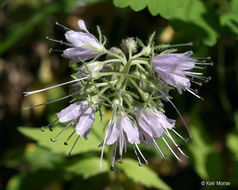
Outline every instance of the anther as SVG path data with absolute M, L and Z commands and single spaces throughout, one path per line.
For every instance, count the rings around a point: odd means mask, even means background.
M 74 130 L 67 139 L 64 143 L 64 145 L 68 145 L 68 142 L 71 138 L 75 132 L 75 130 Z
M 50 138 L 50 139 L 52 142 L 56 142 L 56 139 L 54 139 Z
M 116 167 L 112 166 L 110 167 L 111 171 L 114 171 L 116 169 L 114 168 Z
M 120 158 L 120 160 L 118 160 L 118 163 L 123 164 L 123 162 Z
M 71 30 L 71 29 L 61 24 L 60 24 L 57 20 L 55 24 L 59 26 L 60 26 L 66 30 Z
M 144 165 L 142 163 L 138 163 L 138 166 L 142 167 Z
M 49 128 L 49 130 L 52 131 L 51 125 L 52 126 L 57 120 L 58 122 L 58 118 L 51 123 L 44 127 L 44 126 L 41 127 L 41 131 L 44 132 L 46 128 L 50 127 Z

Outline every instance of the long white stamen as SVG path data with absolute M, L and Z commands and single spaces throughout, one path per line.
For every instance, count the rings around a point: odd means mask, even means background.
M 204 99 L 203 98 L 199 96 L 194 92 L 190 89 L 188 87 L 186 90 L 195 96 L 200 99 Z
M 177 144 L 172 137 L 168 130 L 165 128 L 165 129 L 167 133 L 166 134 L 171 140 L 180 152 L 181 154 L 188 158 L 188 157 L 180 148 L 178 144 L 177 146 Z
M 24 96 L 26 96 L 30 95 L 44 91 L 50 90 L 50 89 L 65 85 L 76 82 L 82 80 L 89 78 L 90 77 L 86 77 L 82 78 L 73 80 L 63 83 L 53 86 L 38 90 L 29 92 L 23 92 L 24 94 Z
M 102 164 L 103 156 L 105 145 L 107 138 L 108 134 L 108 130 L 107 129 L 103 143 L 101 154 L 100 160 L 100 164 L 99 169 L 102 169 Z
M 112 158 L 111 169 L 113 170 L 114 169 L 115 161 L 116 154 L 117 148 L 117 140 L 113 145 L 113 153 Z
M 178 114 L 184 124 L 185 127 L 188 133 L 190 139 L 192 137 L 188 126 L 181 114 L 173 102 L 165 95 L 163 91 L 159 90 L 160 93 L 164 95 L 164 99 L 165 97 L 166 99 L 174 108 Z M 181 138 L 183 139 L 182 136 Z
M 161 158 L 166 159 L 166 158 L 159 147 L 154 139 L 152 137 L 152 143 L 156 149 L 159 153 L 161 157 Z
M 64 129 L 60 131 L 61 132 L 57 135 L 56 136 L 56 137 L 52 139 L 52 138 L 49 139 L 53 142 L 55 142 L 57 137 L 65 130 L 72 124 L 72 120 L 65 128 L 64 126 Z
M 138 146 L 136 142 L 135 145 L 137 149 L 144 161 L 145 161 L 146 165 L 148 165 L 148 163 L 147 159 L 145 159 L 144 155 L 143 155 Z
M 67 139 L 64 143 L 64 145 L 68 145 L 68 141 L 69 141 L 76 131 L 74 130 Z
M 177 130 L 176 132 L 173 128 L 172 131 L 179 137 L 180 137 L 186 144 L 188 140 L 184 139 L 178 132 L 177 134 Z
M 69 153 L 70 156 L 72 152 L 79 139 L 80 136 L 78 136 L 71 149 Z
M 28 107 L 23 108 L 23 110 L 29 109 L 41 106 L 56 102 L 61 100 L 66 99 L 76 94 L 77 93 L 73 93 L 73 94 L 68 95 L 64 97 L 54 100 L 43 103 L 36 105 Z
M 136 155 L 137 159 L 139 163 L 139 166 L 142 166 L 142 164 L 139 157 L 135 148 L 135 145 L 133 148 Z
M 65 42 L 61 40 L 57 40 L 50 38 L 47 36 L 46 39 L 51 41 L 55 42 L 69 46 L 73 47 L 72 46 L 72 44 Z
M 57 20 L 55 24 L 62 27 L 63 28 L 68 31 L 68 30 L 72 30 L 71 29 L 61 24 L 60 24 Z
M 165 139 L 162 137 L 163 140 L 167 146 L 176 158 L 180 161 L 183 161 L 179 158 L 178 157 L 172 149 Z

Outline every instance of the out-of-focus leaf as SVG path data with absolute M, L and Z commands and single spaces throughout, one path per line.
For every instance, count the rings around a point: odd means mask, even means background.
M 234 157 L 238 162 L 238 145 L 237 147 L 238 143 L 238 134 L 230 133 L 227 137 L 227 143 L 226 141 L 227 146 L 234 156 Z
M 219 21 L 216 15 L 206 7 L 203 1 L 199 0 L 166 0 L 132 0 L 128 1 L 122 0 L 114 0 L 114 5 L 118 7 L 123 8 L 130 6 L 134 11 L 138 11 L 144 9 L 147 4 L 148 9 L 153 16 L 155 16 L 159 14 L 163 17 L 172 21 L 172 24 L 175 29 L 186 33 L 191 35 L 188 36 L 188 40 L 198 39 L 198 38 L 202 40 L 204 44 L 211 46 L 215 44 L 217 39 L 218 35 L 217 29 L 219 28 Z
M 53 164 L 53 162 L 59 161 L 63 158 L 58 154 L 56 154 L 48 151 L 48 150 L 33 143 L 29 143 L 24 147 L 20 147 L 10 150 L 2 157 L 1 161 L 1 165 L 5 164 L 4 165 L 10 168 L 18 167 L 24 164 L 31 164 L 37 167 L 52 168 Z
M 139 11 L 144 9 L 145 8 L 147 4 L 147 0 L 131 0 L 131 5 L 130 3 L 131 8 L 135 11 Z
M 31 29 L 44 19 L 46 16 L 52 14 L 57 11 L 61 8 L 61 4 L 59 3 L 55 3 L 51 5 L 39 10 L 40 11 L 34 14 L 31 18 L 23 23 L 12 32 L 9 36 L 5 37 L 5 40 L 1 43 L 0 48 L 0 55 L 4 53 L 6 51 L 14 44 L 23 36 L 29 33 Z
M 171 189 L 168 185 L 159 178 L 156 173 L 147 167 L 145 166 L 139 167 L 137 162 L 135 160 L 129 159 L 124 159 L 123 162 L 123 164 L 119 165 L 118 166 L 124 171 L 127 176 L 135 182 L 145 186 L 148 187 L 152 187 L 160 189 L 167 190 Z
M 50 170 L 40 169 L 42 170 L 30 171 L 20 172 L 20 173 L 12 177 L 8 182 L 6 189 L 9 190 L 32 190 L 32 189 L 36 190 L 40 190 L 44 189 L 54 183 L 58 180 L 62 178 L 63 173 L 56 170 Z
M 64 170 L 71 172 L 75 174 L 77 174 L 82 175 L 84 179 L 86 179 L 88 178 L 104 172 L 108 171 L 108 162 L 104 160 L 102 162 L 102 168 L 100 169 L 99 170 L 100 158 L 96 157 L 91 157 L 89 158 L 79 159 L 72 161 L 64 167 Z
M 186 34 L 190 34 L 191 38 L 197 39 L 201 39 L 203 43 L 210 46 L 215 44 L 218 36 L 217 28 L 219 27 L 219 22 L 216 15 L 211 11 L 208 10 L 208 9 L 202 1 L 198 0 L 191 1 L 189 0 L 183 0 L 183 6 L 181 6 L 179 10 L 175 12 L 175 14 L 171 17 L 172 23 L 175 29 L 179 31 L 186 32 Z
M 85 1 L 71 0 L 63 0 L 61 1 L 57 1 L 51 4 L 47 5 L 40 9 L 26 21 L 22 22 L 19 26 L 15 28 L 15 30 L 11 32 L 8 36 L 4 37 L 4 41 L 1 42 L 0 47 L 0 55 L 1 55 L 5 52 L 19 40 L 25 35 L 27 35 L 30 31 L 47 17 L 47 16 L 52 15 L 58 12 L 62 12 L 63 10 L 67 10 L 67 8 L 75 7 L 78 3 L 80 7 L 81 6 L 91 3 L 103 1 L 104 0 L 89 0 Z
M 205 132 L 203 131 L 201 126 L 199 127 L 191 126 L 191 131 L 192 137 L 189 143 L 188 142 L 188 147 L 191 153 L 191 155 L 189 155 L 189 161 L 191 161 L 195 169 L 202 179 L 207 180 L 216 180 L 220 179 L 223 170 L 222 166 L 222 162 L 221 158 L 219 154 L 211 143 Z
M 230 4 L 231 10 L 231 11 L 225 13 L 220 16 L 220 21 L 222 26 L 229 28 L 234 34 L 238 35 L 238 1 L 236 0 L 232 0 Z
M 59 153 L 63 153 L 67 154 L 70 150 L 71 147 L 77 139 L 78 135 L 74 134 L 72 138 L 70 140 L 67 147 L 63 144 L 73 131 L 73 127 L 69 128 L 63 132 L 63 133 L 58 136 L 56 142 L 51 142 L 49 138 L 53 138 L 63 129 L 62 125 L 60 126 L 55 126 L 53 130 L 54 131 L 46 130 L 43 133 L 39 128 L 35 128 L 19 127 L 18 130 L 25 135 L 37 141 L 39 145 L 40 145 L 49 149 L 54 152 Z M 95 121 L 91 131 L 88 137 L 88 140 L 83 139 L 79 140 L 72 153 L 73 154 L 82 153 L 90 151 L 101 151 L 98 147 L 98 145 L 102 142 L 104 137 L 103 134 L 103 129 L 105 125 L 106 121 L 104 120 L 101 121 L 100 118 L 98 111 L 95 115 Z
M 125 8 L 126 7 L 130 4 L 130 0 L 114 0 L 113 3 L 114 1 L 114 5 L 120 8 Z

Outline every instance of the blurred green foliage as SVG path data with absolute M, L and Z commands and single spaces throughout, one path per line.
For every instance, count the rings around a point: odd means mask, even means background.
M 238 0 L 232 0 L 125 0 L 62 0 L 56 1 L 42 0 L 18 0 L 14 1 L 0 0 L 0 7 L 0 84 L 1 157 L 0 166 L 1 171 L 0 189 L 14 190 L 43 189 L 169 189 L 238 188 L 238 112 L 237 108 L 238 58 L 237 54 L 238 48 L 237 40 L 238 34 Z M 101 22 L 103 30 L 111 41 L 108 45 L 117 43 L 119 39 L 124 38 L 128 35 L 143 35 L 145 40 L 153 30 L 159 30 L 158 37 L 162 42 L 184 42 L 193 41 L 198 57 L 211 56 L 215 63 L 213 68 L 209 70 L 214 80 L 199 93 L 206 99 L 203 103 L 185 94 L 183 97 L 175 95 L 175 102 L 184 115 L 186 120 L 190 120 L 192 137 L 187 144 L 179 143 L 189 158 L 183 158 L 183 162 L 176 162 L 172 154 L 159 139 L 157 141 L 167 156 L 168 160 L 162 161 L 153 147 L 148 150 L 144 147 L 140 147 L 149 160 L 149 166 L 138 167 L 136 159 L 125 158 L 134 156 L 133 150 L 129 148 L 125 156 L 123 164 L 116 163 L 116 171 L 110 171 L 110 148 L 105 150 L 105 155 L 103 161 L 103 168 L 99 170 L 101 148 L 96 147 L 103 141 L 104 135 L 103 128 L 108 119 L 106 111 L 101 122 L 98 112 L 94 126 L 87 140 L 80 139 L 73 151 L 71 157 L 67 156 L 77 137 L 75 135 L 66 147 L 63 143 L 74 129 L 69 129 L 60 135 L 54 143 L 48 139 L 55 137 L 63 128 L 62 124 L 55 126 L 52 131 L 40 132 L 40 125 L 52 122 L 55 113 L 67 105 L 67 100 L 60 103 L 50 104 L 45 107 L 40 107 L 30 110 L 23 111 L 22 107 L 30 106 L 59 98 L 65 95 L 68 89 L 58 88 L 50 92 L 24 98 L 21 92 L 30 87 L 37 88 L 67 80 L 70 72 L 67 66 L 66 60 L 60 59 L 57 54 L 48 55 L 47 49 L 53 44 L 45 44 L 46 34 L 58 39 L 62 38 L 63 32 L 54 28 L 52 23 L 58 20 L 71 25 L 76 19 L 84 17 L 91 24 L 97 24 Z M 202 180 L 213 181 L 231 181 L 231 186 L 218 187 L 216 186 L 204 187 L 200 184 Z M 181 122 L 178 117 L 177 127 L 180 131 Z M 169 113 L 175 117 L 174 110 L 167 109 Z M 35 126 L 30 128 L 17 126 Z M 21 134 L 17 133 L 17 127 Z

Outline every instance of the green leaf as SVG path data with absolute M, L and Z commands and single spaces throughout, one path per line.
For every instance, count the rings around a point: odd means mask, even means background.
M 130 5 L 133 10 L 135 11 L 139 11 L 144 9 L 147 5 L 147 0 L 131 0 L 131 1 Z
M 100 158 L 96 157 L 89 157 L 91 158 L 86 158 L 79 160 L 78 158 L 73 161 L 72 161 L 64 167 L 64 171 L 65 170 L 69 172 L 73 172 L 71 173 L 82 175 L 84 179 L 86 179 L 90 177 L 94 176 L 101 173 L 107 172 L 109 168 L 108 166 L 108 162 L 104 160 L 102 162 L 102 167 L 100 170 L 99 166 L 100 162 Z
M 227 143 L 226 141 L 227 146 L 233 155 L 233 158 L 238 161 L 238 145 L 237 147 L 238 143 L 238 134 L 232 133 L 230 133 L 227 137 Z
M 8 182 L 6 189 L 9 190 L 33 190 L 31 189 L 38 190 L 47 189 L 46 187 L 50 185 L 56 181 L 61 179 L 63 174 L 61 171 L 53 170 L 39 169 L 41 170 L 28 171 L 24 171 L 20 172 L 11 178 Z
M 218 32 L 220 28 L 219 21 L 216 15 L 206 7 L 203 1 L 199 0 L 166 0 L 127 0 L 129 1 L 123 0 L 114 0 L 114 5 L 118 7 L 123 8 L 130 6 L 133 10 L 137 11 L 141 10 L 147 6 L 150 13 L 154 16 L 160 14 L 164 18 L 169 19 L 172 23 L 173 27 L 177 30 L 185 33 L 188 38 L 187 40 L 190 41 L 196 39 L 200 39 L 205 45 L 211 46 L 215 44 L 218 37 Z M 235 27 L 233 23 L 229 25 Z
M 76 140 L 78 136 L 78 135 L 74 134 L 72 138 L 70 140 L 67 147 L 63 144 L 73 131 L 74 129 L 73 127 L 69 128 L 66 130 L 61 134 L 57 138 L 56 142 L 52 142 L 51 143 L 50 138 L 54 138 L 63 128 L 61 123 L 61 126 L 55 126 L 53 130 L 54 131 L 46 130 L 43 133 L 39 128 L 35 128 L 19 127 L 18 129 L 21 133 L 33 139 L 38 142 L 38 144 L 49 149 L 53 152 L 58 153 L 62 153 L 66 154 L 70 151 L 71 147 Z M 103 141 L 104 135 L 103 129 L 105 125 L 106 121 L 104 120 L 101 121 L 100 118 L 98 111 L 95 115 L 95 121 L 91 131 L 88 137 L 88 140 L 82 139 L 79 140 L 72 153 L 73 154 L 82 153 L 92 151 L 101 151 L 98 147 L 99 144 Z
M 35 143 L 30 143 L 23 147 L 18 147 L 10 150 L 2 157 L 1 161 L 1 165 L 4 165 L 10 168 L 15 168 L 20 166 L 24 164 L 30 164 L 35 166 L 36 167 L 52 168 L 54 162 L 57 162 L 62 160 L 62 156 L 61 155 L 50 152 L 45 148 L 38 146 L 37 147 Z
M 191 38 L 200 39 L 201 39 L 203 43 L 209 46 L 211 46 L 215 44 L 218 36 L 219 25 L 219 21 L 216 16 L 212 11 L 208 10 L 208 9 L 202 1 L 198 0 L 191 1 L 189 0 L 183 0 L 183 6 L 179 7 L 179 9 L 175 11 L 175 14 L 171 17 L 172 25 L 175 29 L 186 33 L 186 35 L 190 35 Z
M 171 189 L 168 185 L 159 178 L 156 173 L 147 167 L 145 166 L 139 167 L 137 162 L 135 160 L 129 159 L 124 159 L 123 162 L 123 164 L 119 165 L 118 166 L 124 171 L 127 176 L 135 182 L 150 188 L 151 187 L 157 188 L 160 189 L 167 190 Z
M 222 161 L 220 155 L 211 143 L 210 139 L 207 136 L 200 125 L 196 126 L 198 127 L 192 126 L 190 127 L 191 131 L 192 137 L 188 144 L 188 147 L 190 151 L 189 159 L 187 159 L 191 162 L 195 169 L 202 179 L 207 180 L 219 180 L 222 175 L 223 169 L 222 165 Z
M 113 2 L 115 6 L 120 7 L 118 8 L 123 8 L 127 7 L 130 3 L 130 0 L 114 0 Z

